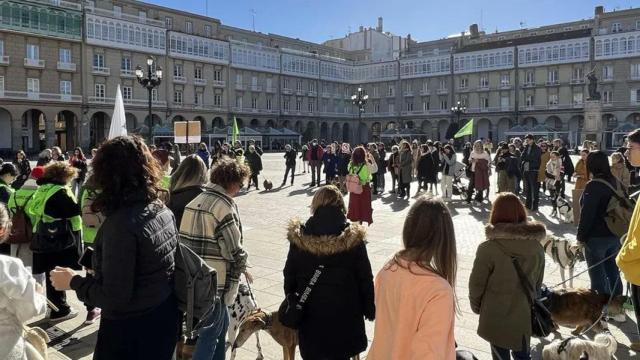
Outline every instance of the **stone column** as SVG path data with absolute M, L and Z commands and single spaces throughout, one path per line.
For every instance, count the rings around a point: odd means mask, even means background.
M 56 141 L 55 124 L 57 113 L 56 111 L 48 111 L 44 112 L 45 120 L 45 138 L 46 146 L 49 148 L 56 145 Z
M 11 122 L 12 146 L 12 150 L 16 151 L 21 149 L 26 151 L 30 150 L 27 148 L 23 149 L 22 142 L 23 131 L 22 130 L 22 114 L 11 113 Z

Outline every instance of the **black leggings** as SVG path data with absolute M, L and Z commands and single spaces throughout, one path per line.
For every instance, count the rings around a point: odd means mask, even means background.
M 631 284 L 631 299 L 634 306 L 634 310 L 636 319 L 636 323 L 638 330 L 639 334 L 640 332 L 640 287 L 636 285 Z

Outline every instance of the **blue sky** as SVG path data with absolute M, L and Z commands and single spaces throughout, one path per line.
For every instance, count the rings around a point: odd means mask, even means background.
M 360 25 L 375 27 L 377 16 L 383 16 L 385 30 L 405 37 L 409 32 L 413 38 L 421 41 L 437 39 L 466 30 L 471 23 L 482 24 L 482 29 L 491 32 L 518 29 L 522 21 L 525 27 L 532 27 L 587 18 L 593 16 L 595 5 L 603 5 L 607 11 L 615 9 L 627 9 L 632 6 L 640 8 L 640 0 L 614 0 L 610 1 L 578 0 L 458 0 L 377 0 L 361 1 L 325 0 L 208 0 L 208 15 L 221 20 L 223 24 L 248 29 L 252 29 L 252 8 L 255 12 L 255 30 L 265 33 L 273 33 L 315 42 L 320 42 L 333 38 L 344 36 L 349 30 L 356 31 Z M 204 14 L 206 0 L 183 0 L 179 2 L 168 0 L 145 0 L 149 2 L 186 11 Z

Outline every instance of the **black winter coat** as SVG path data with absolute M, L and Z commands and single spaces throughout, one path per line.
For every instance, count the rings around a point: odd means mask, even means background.
M 256 152 L 250 153 L 252 152 L 247 152 L 246 154 L 245 152 L 245 157 L 249 167 L 250 167 L 252 174 L 258 174 L 262 171 L 263 167 L 262 162 L 260 155 Z
M 605 219 L 609 202 L 614 193 L 606 185 L 596 181 L 589 181 L 586 185 L 582 196 L 580 200 L 581 208 L 580 220 L 576 237 L 579 242 L 588 242 L 588 239 L 594 237 L 612 237 L 616 236 L 607 227 Z M 605 179 L 599 178 L 608 181 L 614 187 L 622 188 L 622 184 L 617 184 L 617 180 L 613 179 Z
M 26 159 L 20 161 L 14 160 L 13 163 L 19 171 L 19 175 L 12 185 L 15 189 L 19 189 L 28 179 L 31 173 L 31 169 L 30 162 Z
M 523 164 L 523 168 L 524 170 L 524 163 L 528 163 L 529 165 L 528 171 L 538 171 L 540 166 L 547 166 L 540 164 L 541 160 L 541 151 L 540 147 L 535 144 L 531 145 L 527 145 L 522 152 L 521 156 L 521 160 Z M 529 146 L 531 146 L 531 151 L 527 151 Z
M 367 347 L 364 319 L 374 320 L 375 314 L 373 277 L 365 243 L 365 228 L 360 225 L 347 223 L 343 212 L 335 208 L 319 208 L 304 226 L 298 220 L 291 220 L 288 229 L 288 237 L 290 248 L 284 270 L 284 293 L 302 292 L 308 284 L 312 275 L 320 264 L 326 266 L 306 303 L 302 322 L 298 330 L 300 351 L 303 358 L 342 358 L 351 357 L 364 351 Z M 326 212 L 326 216 L 321 215 Z
M 106 319 L 124 319 L 142 315 L 162 304 L 173 292 L 174 257 L 178 239 L 178 234 L 172 212 L 160 202 L 147 203 L 141 198 L 139 202 L 134 202 L 109 214 L 98 231 L 94 245 L 95 249 L 92 259 L 95 274 L 84 277 L 74 276 L 71 281 L 71 286 L 81 301 L 100 307 L 102 311 L 102 317 Z
M 296 150 L 292 148 L 291 150 L 285 152 L 284 157 L 286 159 L 285 161 L 285 165 L 288 167 L 295 167 L 296 163 L 296 158 L 297 154 Z
M 418 173 L 418 177 L 424 179 L 428 183 L 437 183 L 437 174 L 439 169 L 440 163 L 438 153 L 436 150 L 435 152 L 429 153 L 422 155 L 419 160 L 417 169 Z
M 190 203 L 197 196 L 204 191 L 203 187 L 195 185 L 196 186 L 189 186 L 172 191 L 168 202 L 167 206 L 173 213 L 176 221 L 176 225 L 179 230 L 181 221 L 186 205 Z

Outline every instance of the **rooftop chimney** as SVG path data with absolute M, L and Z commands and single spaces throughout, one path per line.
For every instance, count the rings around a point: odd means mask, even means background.
M 364 28 L 361 24 L 359 27 L 359 32 L 363 32 Z
M 475 38 L 479 36 L 478 25 L 476 24 L 471 24 L 469 28 L 469 33 L 470 31 L 471 38 Z
M 378 24 L 376 30 L 378 32 L 383 32 L 383 19 L 382 17 L 378 17 Z
M 604 12 L 604 7 L 602 6 L 596 6 L 595 9 L 595 16 L 602 15 Z

